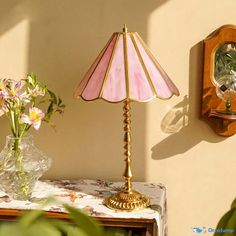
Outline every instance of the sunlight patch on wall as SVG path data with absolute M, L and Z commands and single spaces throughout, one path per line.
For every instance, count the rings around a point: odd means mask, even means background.
M 12 28 L 8 30 L 5 34 L 0 37 L 0 74 L 0 78 L 6 78 L 19 79 L 24 78 L 27 72 L 28 58 L 29 33 L 30 27 L 29 20 L 24 19 Z

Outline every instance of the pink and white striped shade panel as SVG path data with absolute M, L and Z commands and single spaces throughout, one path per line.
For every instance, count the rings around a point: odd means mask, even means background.
M 81 81 L 75 92 L 75 97 L 82 97 L 84 100 L 89 101 L 100 98 L 110 102 L 120 102 L 128 99 L 132 101 L 144 102 L 149 101 L 156 97 L 163 99 L 169 99 L 174 94 L 178 96 L 179 92 L 177 88 L 156 60 L 148 48 L 139 35 L 135 32 L 121 32 L 117 33 L 114 33 Z

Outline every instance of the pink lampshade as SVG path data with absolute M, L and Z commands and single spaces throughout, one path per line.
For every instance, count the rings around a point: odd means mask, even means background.
M 179 92 L 177 88 L 156 60 L 137 32 L 125 32 L 114 33 L 81 81 L 75 92 L 75 97 L 82 97 L 84 100 L 89 101 L 100 98 L 110 102 L 120 102 L 126 100 L 144 102 L 149 101 L 156 97 L 163 99 L 169 99 L 174 94 L 178 96 Z

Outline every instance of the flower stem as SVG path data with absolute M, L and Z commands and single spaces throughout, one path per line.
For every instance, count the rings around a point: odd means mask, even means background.
M 15 124 L 15 120 L 14 111 L 10 111 L 10 119 L 13 133 L 14 137 L 17 137 L 16 128 Z

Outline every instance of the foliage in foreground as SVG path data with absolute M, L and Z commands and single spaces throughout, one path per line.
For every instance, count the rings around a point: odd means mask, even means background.
M 68 236 L 121 236 L 126 235 L 121 231 L 104 231 L 103 227 L 99 226 L 97 222 L 93 219 L 81 211 L 70 206 L 65 204 L 63 204 L 64 207 L 68 212 L 70 218 L 69 222 L 49 218 L 44 215 L 44 211 L 40 210 L 26 211 L 17 221 L 11 222 L 2 222 L 0 225 L 0 236 L 59 236 L 63 235 Z
M 232 202 L 231 209 L 226 213 L 223 216 L 218 223 L 217 227 L 215 228 L 217 229 L 214 234 L 214 236 L 231 236 L 236 235 L 236 199 Z

